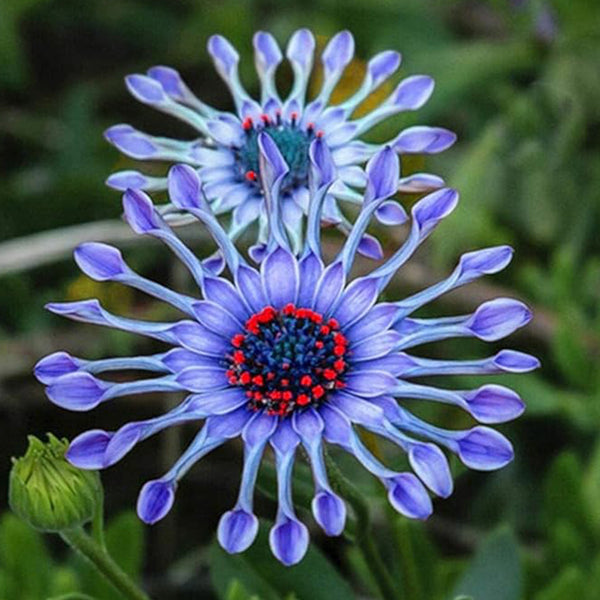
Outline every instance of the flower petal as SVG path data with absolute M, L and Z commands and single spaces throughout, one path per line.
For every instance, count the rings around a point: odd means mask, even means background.
M 287 250 L 283 248 L 278 248 L 265 258 L 261 266 L 261 272 L 264 289 L 267 297 L 270 302 L 276 309 L 280 309 L 288 303 L 295 303 L 298 292 L 298 263 L 292 254 Z
M 315 519 L 328 536 L 340 536 L 344 529 L 346 520 L 346 508 L 344 503 L 340 497 L 328 491 L 321 491 L 312 499 L 312 509 Z
M 244 551 L 251 546 L 257 536 L 259 524 L 257 517 L 253 514 L 243 510 L 239 509 L 225 512 L 219 522 L 217 533 L 219 544 L 229 553 L 239 553 Z
M 170 510 L 174 502 L 175 496 L 175 486 L 173 482 L 169 480 L 156 480 L 148 482 L 143 486 L 138 499 L 137 508 L 137 512 L 140 519 L 146 523 L 153 524 L 165 517 Z
M 60 407 L 75 411 L 86 411 L 94 408 L 101 403 L 105 393 L 109 389 L 109 385 L 87 373 L 81 372 L 76 372 L 65 375 L 54 381 L 46 388 L 46 394 L 51 401 Z
M 106 449 L 113 435 L 99 429 L 95 429 L 82 433 L 72 440 L 67 451 L 65 456 L 70 463 L 79 468 L 84 469 L 101 469 L 105 467 L 104 458 Z
M 410 464 L 417 475 L 433 492 L 442 497 L 447 497 L 451 495 L 453 490 L 453 484 L 452 477 L 447 459 L 443 453 L 435 444 L 427 443 L 417 443 L 410 448 L 409 455 Z
M 393 148 L 398 152 L 403 154 L 422 153 L 439 153 L 453 145 L 456 140 L 456 134 L 444 128 L 440 128 L 421 126 L 415 126 L 406 129 L 399 134 L 392 144 Z
M 514 456 L 514 452 L 511 444 L 503 435 L 496 431 L 487 427 L 476 426 L 457 440 L 458 444 L 458 453 L 461 460 L 464 464 L 470 468 L 483 471 L 494 470 L 501 468 L 511 462 Z
M 513 299 L 505 298 L 500 298 L 483 303 L 475 312 L 469 320 L 466 325 L 477 337 L 485 341 L 496 341 L 509 335 L 519 328 L 524 326 L 531 320 L 532 314 L 529 308 L 521 302 Z
M 431 500 L 425 489 L 415 475 L 408 473 L 401 473 L 390 481 L 388 494 L 388 498 L 392 506 L 402 514 L 410 518 L 421 519 L 425 519 L 429 517 L 433 510 Z
M 287 566 L 291 566 L 301 561 L 308 549 L 309 537 L 307 527 L 299 521 L 288 517 L 284 517 L 281 522 L 274 525 L 270 532 L 269 537 L 270 546 L 273 553 L 280 562 Z

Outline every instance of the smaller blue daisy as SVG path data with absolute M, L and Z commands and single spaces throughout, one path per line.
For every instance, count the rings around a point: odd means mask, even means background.
M 128 190 L 124 196 L 125 217 L 134 231 L 161 239 L 187 267 L 200 291 L 202 299 L 180 294 L 131 271 L 116 248 L 98 243 L 85 243 L 74 252 L 78 265 L 91 278 L 130 285 L 179 309 L 186 317 L 173 323 L 145 322 L 112 315 L 95 300 L 49 304 L 48 309 L 69 318 L 142 334 L 172 347 L 158 355 L 88 361 L 59 351 L 41 360 L 34 370 L 52 402 L 69 410 L 86 411 L 124 395 L 173 391 L 189 393 L 182 403 L 168 413 L 143 421 L 128 423 L 114 433 L 96 429 L 81 434 L 71 443 L 67 456 L 76 467 L 100 470 L 118 462 L 139 442 L 173 425 L 204 422 L 192 443 L 165 475 L 144 485 L 138 500 L 139 517 L 152 524 L 170 512 L 180 480 L 200 458 L 232 438 L 242 438 L 245 458 L 236 505 L 221 517 L 217 539 L 228 552 L 243 552 L 255 539 L 259 525 L 253 509 L 254 484 L 267 445 L 274 451 L 278 482 L 278 510 L 270 535 L 271 550 L 282 563 L 292 566 L 303 558 L 309 542 L 308 529 L 297 517 L 292 499 L 292 473 L 297 449 L 303 447 L 313 470 L 315 490 L 311 511 L 326 535 L 339 535 L 345 527 L 346 506 L 330 484 L 324 461 L 325 443 L 341 447 L 383 483 L 392 506 L 408 518 L 425 519 L 433 512 L 429 492 L 447 498 L 454 486 L 444 449 L 457 455 L 468 468 L 483 470 L 500 469 L 514 458 L 511 443 L 488 425 L 516 419 L 525 408 L 520 397 L 507 387 L 487 384 L 473 390 L 444 389 L 414 382 L 413 378 L 457 374 L 521 373 L 537 368 L 537 358 L 509 349 L 484 359 L 445 360 L 421 358 L 410 353 L 418 345 L 449 338 L 474 337 L 486 341 L 499 340 L 530 321 L 531 313 L 520 301 L 503 297 L 483 303 L 473 314 L 440 318 L 415 318 L 410 315 L 439 296 L 484 275 L 498 272 L 511 261 L 512 249 L 501 246 L 463 254 L 450 277 L 401 301 L 378 301 L 396 272 L 459 201 L 454 189 L 440 189 L 414 204 L 410 231 L 404 245 L 366 276 L 349 277 L 361 239 L 375 212 L 398 189 L 399 159 L 391 147 L 382 148 L 368 163 L 366 188 L 360 213 L 335 259 L 326 266 L 320 250 L 320 226 L 325 199 L 335 182 L 335 164 L 326 142 L 318 137 L 311 142 L 309 176 L 311 194 L 306 233 L 300 255 L 294 254 L 283 219 L 280 201 L 290 170 L 273 138 L 262 131 L 257 139 L 269 228 L 264 259 L 259 270 L 247 263 L 217 220 L 202 192 L 201 181 L 195 169 L 181 164 L 169 172 L 170 199 L 177 208 L 194 216 L 208 228 L 224 257 L 232 280 L 215 275 L 181 242 L 143 191 Z M 451 431 L 427 423 L 404 407 L 403 399 L 431 401 L 460 407 L 483 425 Z M 384 465 L 363 444 L 358 428 L 378 434 L 406 453 L 411 471 L 396 471 Z M 152 378 L 117 383 L 98 377 L 102 374 L 124 369 L 149 371 Z
M 233 97 L 236 114 L 217 110 L 201 102 L 189 89 L 175 70 L 162 66 L 152 67 L 146 75 L 136 74 L 126 77 L 127 87 L 136 99 L 191 125 L 199 137 L 189 141 L 150 136 L 122 123 L 106 130 L 107 140 L 133 159 L 185 163 L 195 168 L 201 177 L 204 192 L 215 214 L 232 213 L 230 234 L 234 239 L 253 223 L 259 223 L 258 243 L 250 249 L 250 255 L 258 262 L 264 258 L 268 231 L 268 218 L 265 206 L 265 192 L 261 185 L 258 139 L 261 134 L 269 135 L 289 167 L 280 189 L 281 216 L 293 250 L 297 252 L 302 244 L 302 223 L 309 210 L 309 148 L 313 140 L 320 137 L 330 150 L 337 172 L 337 179 L 327 192 L 321 212 L 322 221 L 348 234 L 351 225 L 338 206 L 338 200 L 360 205 L 367 180 L 363 165 L 384 146 L 361 141 L 360 137 L 391 115 L 418 109 L 427 102 L 434 89 L 433 78 L 423 75 L 411 76 L 401 81 L 382 104 L 361 118 L 353 118 L 354 111 L 368 96 L 394 74 L 400 65 L 401 57 L 395 50 L 381 52 L 368 61 L 363 83 L 350 98 L 335 106 L 329 106 L 330 96 L 354 54 L 354 40 L 349 31 L 342 31 L 332 38 L 321 55 L 323 85 L 315 98 L 307 103 L 306 92 L 313 64 L 315 41 L 311 31 L 302 29 L 293 33 L 285 53 L 295 75 L 291 89 L 285 100 L 280 97 L 275 84 L 275 74 L 284 57 L 273 36 L 265 32 L 256 33 L 253 40 L 256 67 L 261 83 L 260 102 L 251 98 L 240 82 L 238 71 L 239 54 L 223 36 L 215 35 L 208 40 L 208 49 L 217 71 L 227 85 Z M 397 154 L 438 153 L 452 145 L 456 138 L 454 133 L 439 127 L 412 126 L 402 131 L 387 143 Z M 120 190 L 130 188 L 151 191 L 167 189 L 167 178 L 149 176 L 136 171 L 128 170 L 115 173 L 108 178 L 107 185 Z M 426 173 L 418 173 L 398 180 L 398 191 L 411 193 L 430 191 L 444 186 L 442 178 Z M 383 224 L 403 223 L 407 215 L 398 203 L 389 198 L 376 209 L 375 215 Z M 382 258 L 381 247 L 375 238 L 365 233 L 357 250 L 376 259 Z M 170 223 L 182 222 L 171 204 L 163 212 Z

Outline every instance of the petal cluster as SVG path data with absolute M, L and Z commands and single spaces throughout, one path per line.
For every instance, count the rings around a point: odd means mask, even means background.
M 290 168 L 277 145 L 267 133 L 261 132 L 257 139 L 265 197 L 267 232 L 260 269 L 250 264 L 216 218 L 198 171 L 183 164 L 170 169 L 168 185 L 172 204 L 207 226 L 223 259 L 228 277 L 217 275 L 178 238 L 145 191 L 127 190 L 123 198 L 125 218 L 135 232 L 160 239 L 182 262 L 197 285 L 198 296 L 182 295 L 138 274 L 128 266 L 118 249 L 104 244 L 82 244 L 74 254 L 80 269 L 95 280 L 120 282 L 166 302 L 182 312 L 180 321 L 149 322 L 113 315 L 96 300 L 49 304 L 48 309 L 69 318 L 143 335 L 165 343 L 165 352 L 149 356 L 87 360 L 60 351 L 41 360 L 34 370 L 52 402 L 70 410 L 85 411 L 122 396 L 150 392 L 186 391 L 186 398 L 171 411 L 150 419 L 128 423 L 112 433 L 94 428 L 73 440 L 67 455 L 72 464 L 89 469 L 105 468 L 121 460 L 135 445 L 165 428 L 185 423 L 202 423 L 194 440 L 168 472 L 143 486 L 138 501 L 139 517 L 149 524 L 162 519 L 171 509 L 180 480 L 198 460 L 230 439 L 241 438 L 245 450 L 238 501 L 220 520 L 217 539 L 228 552 L 243 552 L 256 538 L 258 523 L 253 507 L 254 486 L 267 445 L 274 453 L 278 484 L 278 509 L 270 535 L 271 551 L 287 566 L 301 561 L 309 541 L 308 530 L 296 514 L 292 497 L 292 472 L 296 454 L 301 447 L 311 464 L 315 487 L 312 509 L 315 521 L 329 536 L 343 532 L 347 508 L 330 483 L 324 461 L 324 445 L 339 446 L 379 479 L 394 509 L 409 518 L 426 519 L 432 512 L 431 494 L 447 498 L 454 488 L 446 453 L 453 453 L 469 468 L 480 470 L 500 469 L 513 459 L 513 447 L 504 436 L 488 426 L 517 418 L 525 408 L 520 397 L 506 386 L 485 384 L 475 389 L 447 389 L 421 382 L 429 376 L 528 372 L 538 366 L 537 358 L 508 348 L 484 359 L 460 360 L 429 359 L 412 353 L 420 345 L 451 338 L 468 337 L 489 341 L 502 339 L 529 322 L 531 311 L 517 299 L 500 298 L 482 303 L 472 314 L 437 318 L 414 317 L 414 312 L 445 293 L 506 267 L 513 254 L 505 245 L 463 254 L 449 277 L 408 297 L 384 302 L 379 299 L 395 274 L 458 203 L 457 191 L 444 187 L 427 195 L 412 207 L 410 229 L 403 244 L 368 274 L 354 279 L 350 273 L 370 222 L 396 191 L 400 165 L 395 149 L 387 145 L 370 159 L 365 170 L 367 179 L 360 212 L 335 258 L 326 264 L 321 253 L 321 220 L 335 177 L 335 155 L 323 137 L 315 137 L 309 146 L 311 190 L 305 231 L 299 251 L 285 222 L 282 184 Z M 405 398 L 454 405 L 471 415 L 477 424 L 465 430 L 449 430 L 427 423 L 405 407 Z M 360 430 L 367 430 L 391 442 L 408 456 L 409 470 L 397 471 L 382 463 L 361 440 Z M 237 88 L 237 56 L 223 40 L 212 41 L 219 71 Z M 333 77 L 351 53 L 341 37 L 324 54 L 324 66 Z M 278 55 L 274 44 L 263 47 L 260 56 L 265 82 Z M 149 377 L 123 382 L 110 381 L 111 370 L 148 371 Z M 151 83 L 143 92 L 149 99 L 163 92 Z M 291 52 L 298 60 L 308 61 L 308 54 Z
M 329 105 L 332 93 L 354 55 L 354 40 L 349 31 L 343 31 L 332 37 L 320 56 L 323 83 L 315 98 L 307 100 L 307 90 L 315 56 L 315 39 L 308 29 L 300 29 L 293 34 L 286 47 L 285 56 L 293 72 L 293 81 L 287 97 L 280 96 L 275 83 L 275 73 L 285 57 L 271 33 L 257 32 L 253 40 L 255 64 L 260 83 L 260 99 L 253 99 L 240 82 L 238 71 L 239 54 L 223 36 L 215 35 L 208 40 L 208 50 L 216 70 L 231 92 L 236 113 L 225 112 L 206 105 L 192 93 L 177 71 L 165 66 L 152 67 L 146 74 L 133 74 L 126 78 L 127 88 L 137 100 L 185 122 L 193 128 L 196 138 L 186 141 L 148 135 L 126 124 L 114 125 L 104 133 L 108 141 L 129 157 L 142 161 L 154 160 L 191 165 L 200 176 L 204 192 L 215 214 L 232 213 L 230 235 L 235 238 L 253 223 L 258 223 L 258 238 L 251 255 L 258 261 L 263 257 L 268 235 L 268 218 L 265 194 L 266 177 L 260 159 L 259 136 L 264 132 L 274 142 L 289 168 L 280 186 L 281 218 L 295 252 L 301 248 L 303 215 L 307 215 L 309 203 L 310 144 L 317 138 L 324 139 L 339 177 L 328 190 L 321 214 L 322 221 L 348 234 L 351 224 L 340 209 L 339 200 L 360 205 L 368 178 L 363 165 L 383 147 L 362 141 L 362 136 L 387 118 L 402 112 L 417 110 L 426 103 L 433 91 L 434 81 L 426 75 L 411 76 L 400 81 L 383 102 L 366 115 L 354 117 L 356 110 L 367 97 L 394 75 L 400 65 L 401 56 L 395 51 L 382 51 L 367 62 L 363 81 L 354 94 L 340 104 Z M 456 137 L 451 131 L 437 127 L 413 126 L 399 132 L 386 144 L 397 154 L 427 154 L 441 152 L 453 144 Z M 168 188 L 168 179 L 129 170 L 112 174 L 107 182 L 112 188 L 152 191 Z M 414 193 L 443 187 L 443 179 L 428 173 L 417 173 L 388 182 L 396 191 Z M 391 200 L 380 205 L 374 214 L 384 224 L 400 224 L 407 218 L 400 205 Z M 361 254 L 381 259 L 381 249 L 377 241 L 367 235 L 359 247 Z M 170 205 L 162 209 L 171 223 L 187 219 Z

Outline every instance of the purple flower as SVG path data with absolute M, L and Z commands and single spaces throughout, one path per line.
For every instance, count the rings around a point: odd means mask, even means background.
M 90 430 L 73 440 L 67 455 L 72 464 L 89 469 L 106 468 L 123 458 L 137 443 L 166 428 L 187 422 L 204 423 L 189 447 L 166 474 L 142 487 L 137 510 L 144 522 L 153 523 L 164 517 L 172 506 L 180 479 L 199 459 L 231 438 L 242 438 L 245 457 L 236 505 L 221 517 L 217 539 L 228 552 L 241 552 L 253 543 L 259 526 L 253 511 L 254 486 L 265 448 L 273 448 L 278 479 L 278 511 L 270 536 L 271 551 L 287 566 L 301 561 L 308 544 L 308 531 L 298 518 L 292 500 L 292 470 L 297 450 L 302 446 L 310 461 L 316 487 L 312 507 L 315 520 L 328 535 L 338 535 L 344 530 L 346 507 L 329 482 L 323 454 L 325 443 L 342 447 L 383 483 L 393 508 L 410 518 L 426 519 L 433 510 L 429 492 L 444 497 L 452 493 L 452 477 L 443 449 L 453 453 L 470 469 L 493 470 L 510 463 L 514 453 L 508 439 L 483 424 L 457 431 L 433 426 L 412 414 L 402 403 L 407 398 L 455 405 L 486 425 L 513 420 L 524 410 L 518 394 L 500 385 L 485 385 L 473 390 L 453 390 L 414 382 L 413 378 L 457 374 L 519 373 L 537 368 L 537 358 L 512 350 L 503 350 L 488 358 L 468 360 L 427 359 L 410 354 L 412 347 L 457 336 L 496 341 L 528 323 L 532 313 L 520 302 L 506 297 L 486 302 L 469 315 L 438 318 L 412 318 L 415 311 L 446 292 L 504 268 L 512 258 L 511 248 L 504 246 L 466 253 L 448 278 L 403 300 L 382 302 L 377 300 L 397 271 L 445 216 L 455 208 L 459 196 L 453 189 L 440 189 L 414 204 L 410 231 L 403 245 L 369 274 L 352 280 L 350 274 L 359 245 L 374 214 L 394 192 L 399 160 L 390 146 L 378 152 L 367 164 L 367 185 L 362 209 L 335 259 L 326 265 L 320 252 L 320 221 L 329 188 L 334 184 L 331 153 L 323 138 L 310 142 L 310 178 L 314 183 L 301 252 L 295 255 L 281 209 L 282 183 L 290 170 L 273 140 L 262 132 L 258 141 L 266 188 L 265 200 L 269 233 L 260 270 L 249 264 L 214 217 L 195 169 L 179 164 L 168 173 L 172 203 L 197 218 L 209 229 L 226 262 L 231 279 L 214 275 L 175 235 L 144 192 L 128 190 L 124 196 L 125 218 L 136 232 L 159 238 L 177 255 L 198 285 L 200 298 L 183 295 L 134 273 L 117 249 L 103 244 L 82 244 L 74 255 L 83 272 L 95 279 L 121 282 L 174 305 L 185 317 L 175 322 L 146 322 L 112 315 L 93 300 L 48 305 L 51 311 L 78 320 L 141 334 L 161 341 L 171 348 L 153 356 L 84 360 L 60 351 L 41 360 L 35 370 L 51 401 L 67 409 L 83 411 L 125 395 L 162 391 L 185 391 L 188 395 L 178 407 L 155 418 L 129 423 L 114 432 Z M 360 440 L 356 425 L 387 439 L 406 453 L 412 471 L 400 472 L 383 465 Z M 98 376 L 125 369 L 148 371 L 151 377 L 119 383 Z
M 127 87 L 136 99 L 189 124 L 196 132 L 196 139 L 185 141 L 148 135 L 122 123 L 106 130 L 106 139 L 127 156 L 140 160 L 156 160 L 191 165 L 200 175 L 204 192 L 215 214 L 233 213 L 229 234 L 234 239 L 253 223 L 258 223 L 258 238 L 251 256 L 259 260 L 263 257 L 268 235 L 268 213 L 265 201 L 265 176 L 261 165 L 258 139 L 266 132 L 290 168 L 280 183 L 279 195 L 281 218 L 293 251 L 298 252 L 302 244 L 302 224 L 309 210 L 310 164 L 309 149 L 314 139 L 321 138 L 329 148 L 338 179 L 327 191 L 321 212 L 321 221 L 347 234 L 352 226 L 339 208 L 338 200 L 361 205 L 367 180 L 363 165 L 383 147 L 361 141 L 362 136 L 385 119 L 404 111 L 413 111 L 425 104 L 433 91 L 434 81 L 424 74 L 403 79 L 385 100 L 367 115 L 352 118 L 356 108 L 376 89 L 392 76 L 400 65 L 401 57 L 396 51 L 384 51 L 374 56 L 368 63 L 362 84 L 350 98 L 334 106 L 329 104 L 331 94 L 354 55 L 354 39 L 348 31 L 341 31 L 329 41 L 320 58 L 323 72 L 323 85 L 316 97 L 307 102 L 307 88 L 313 65 L 316 41 L 308 29 L 300 29 L 291 36 L 285 53 L 295 77 L 286 99 L 280 96 L 275 84 L 275 74 L 284 57 L 273 35 L 263 32 L 256 33 L 253 40 L 256 69 L 260 80 L 260 101 L 251 98 L 240 82 L 238 74 L 239 54 L 224 37 L 215 34 L 208 40 L 208 50 L 217 71 L 232 93 L 236 114 L 210 108 L 193 94 L 175 70 L 162 66 L 150 68 L 146 75 L 137 74 L 126 77 Z M 456 138 L 454 133 L 439 127 L 413 126 L 398 133 L 388 144 L 397 154 L 438 153 L 452 145 Z M 130 188 L 151 191 L 166 189 L 167 179 L 128 170 L 112 174 L 106 183 L 119 191 Z M 444 186 L 442 178 L 426 173 L 417 173 L 388 182 L 396 191 L 418 194 Z M 407 216 L 397 202 L 390 200 L 375 210 L 375 217 L 384 224 L 403 223 Z M 378 260 L 382 257 L 379 243 L 367 234 L 357 250 Z M 185 222 L 186 217 L 168 205 L 161 211 L 170 223 Z

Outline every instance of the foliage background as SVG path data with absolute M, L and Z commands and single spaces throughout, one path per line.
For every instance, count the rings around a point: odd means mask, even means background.
M 43 311 L 44 301 L 99 296 L 113 308 L 152 317 L 164 309 L 118 287 L 99 285 L 78 275 L 71 258 L 53 247 L 74 233 L 61 230 L 46 239 L 25 236 L 103 219 L 118 227 L 119 196 L 102 184 L 109 171 L 129 165 L 102 138 L 102 130 L 117 122 L 130 122 L 153 133 L 188 136 L 183 126 L 135 102 L 125 91 L 121 77 L 156 64 L 175 65 L 202 99 L 225 109 L 231 103 L 206 57 L 207 36 L 221 31 L 242 51 L 244 79 L 253 86 L 250 40 L 255 29 L 269 29 L 283 43 L 298 26 L 309 26 L 323 40 L 343 27 L 355 33 L 359 60 L 387 47 L 403 52 L 402 74 L 429 73 L 437 80 L 436 92 L 424 110 L 386 123 L 375 135 L 415 122 L 445 126 L 459 132 L 459 144 L 425 165 L 461 190 L 462 200 L 456 213 L 443 224 L 413 265 L 396 279 L 397 294 L 424 284 L 451 267 L 460 252 L 501 242 L 512 243 L 518 254 L 508 273 L 442 300 L 436 308 L 466 312 L 497 289 L 532 304 L 537 319 L 510 344 L 540 356 L 544 367 L 536 374 L 501 380 L 521 392 L 529 407 L 524 417 L 501 428 L 515 442 L 516 461 L 494 475 L 464 472 L 455 464 L 456 492 L 450 500 L 436 502 L 436 514 L 424 525 L 387 515 L 380 491 L 351 462 L 343 465 L 375 508 L 375 525 L 395 576 L 412 590 L 415 600 L 444 599 L 466 592 L 478 600 L 592 600 L 600 598 L 600 304 L 600 6 L 595 0 L 407 0 L 201 1 L 3 0 L 0 7 L 0 471 L 0 501 L 4 507 L 10 456 L 24 452 L 27 433 L 72 436 L 95 425 L 112 430 L 125 421 L 158 413 L 171 401 L 159 396 L 119 401 L 93 415 L 66 413 L 48 403 L 30 374 L 32 364 L 45 353 L 60 347 L 89 357 L 150 350 L 149 345 L 125 335 L 62 322 Z M 142 576 L 152 596 L 161 599 L 216 598 L 341 598 L 376 595 L 368 583 L 360 582 L 364 567 L 351 543 L 314 536 L 315 547 L 301 566 L 287 571 L 274 565 L 262 538 L 249 553 L 231 559 L 212 545 L 219 513 L 232 506 L 240 465 L 239 448 L 231 444 L 203 461 L 180 488 L 176 510 L 165 522 L 147 529 L 123 511 L 133 506 L 141 483 L 161 473 L 194 431 L 168 432 L 134 452 L 128 462 L 105 473 L 108 514 L 116 518 L 109 537 L 126 569 Z M 52 539 L 42 539 L 6 513 L 0 522 L 0 600 L 37 600 L 79 589 L 101 598 L 115 598 L 83 565 L 72 561 Z M 127 257 L 138 270 L 181 286 L 181 273 L 161 248 L 127 241 Z M 442 346 L 439 352 L 483 356 L 483 345 L 462 341 Z M 455 427 L 468 423 L 460 414 L 435 408 L 438 422 Z M 265 517 L 273 515 L 267 474 L 259 504 Z M 424 168 L 423 157 L 404 162 L 405 172 Z M 360 60 L 345 84 L 350 90 L 360 75 Z M 388 447 L 376 449 L 397 461 Z M 299 499 L 305 472 L 299 468 Z M 38 248 L 33 261 L 26 251 Z

